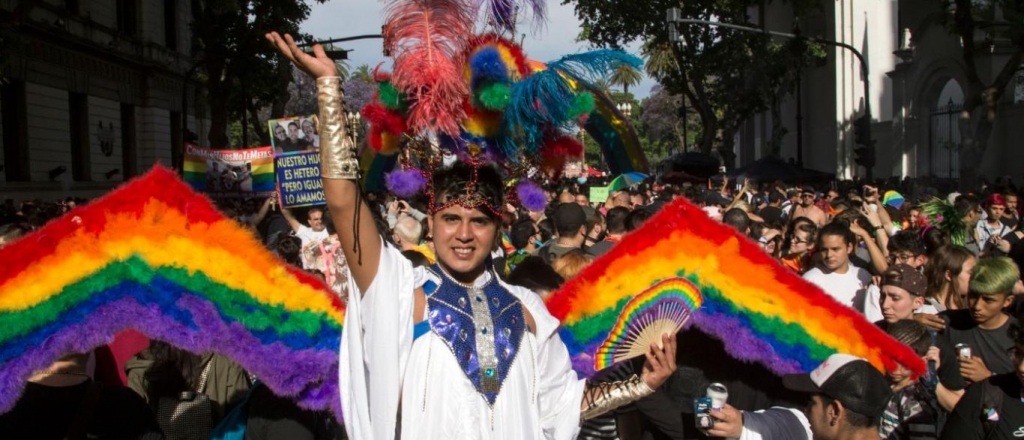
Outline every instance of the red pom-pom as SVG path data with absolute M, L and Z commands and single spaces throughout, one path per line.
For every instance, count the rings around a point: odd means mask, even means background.
M 566 134 L 563 134 L 556 137 L 548 139 L 540 150 L 541 158 L 541 169 L 547 171 L 555 176 L 560 176 L 567 160 L 582 157 L 584 148 L 583 144 L 574 137 Z

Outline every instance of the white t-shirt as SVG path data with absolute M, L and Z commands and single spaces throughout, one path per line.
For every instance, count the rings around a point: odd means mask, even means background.
M 839 302 L 864 314 L 868 287 L 873 283 L 870 273 L 850 263 L 846 274 L 830 273 L 826 274 L 818 267 L 813 268 L 803 275 L 804 279 L 811 282 L 819 287 Z
M 301 239 L 303 248 L 311 242 L 319 242 L 328 238 L 329 234 L 326 228 L 320 231 L 315 231 L 308 226 L 302 225 L 295 233 L 296 238 L 297 237 Z

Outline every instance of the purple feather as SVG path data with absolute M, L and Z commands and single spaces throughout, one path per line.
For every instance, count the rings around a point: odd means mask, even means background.
M 264 345 L 240 323 L 225 324 L 212 302 L 190 294 L 182 294 L 173 307 L 189 312 L 194 320 L 194 327 L 169 319 L 166 312 L 154 304 L 142 305 L 133 297 L 121 298 L 100 307 L 87 319 L 68 327 L 0 368 L 0 413 L 7 411 L 14 406 L 32 372 L 46 367 L 64 354 L 86 352 L 111 341 L 112 335 L 129 328 L 137 329 L 154 339 L 164 340 L 177 347 L 198 353 L 212 351 L 223 354 L 262 379 L 276 395 L 295 396 L 298 406 L 311 409 L 332 409 L 339 422 L 342 418 L 337 383 L 338 354 L 330 350 L 291 350 L 280 342 Z M 171 292 L 152 292 L 156 295 L 169 296 Z M 289 359 L 286 363 L 272 361 L 283 358 Z
M 386 174 L 386 185 L 389 190 L 400 198 L 407 198 L 412 197 L 424 190 L 427 185 L 427 180 L 420 171 L 413 169 L 399 170 Z
M 516 188 L 517 195 L 522 206 L 531 211 L 543 211 L 547 203 L 546 195 L 543 189 L 536 184 L 528 180 L 525 180 L 518 184 Z
M 694 326 L 704 332 L 712 335 L 723 341 L 726 351 L 737 360 L 760 363 L 779 375 L 791 374 L 804 372 L 796 361 L 781 357 L 768 342 L 759 339 L 735 317 L 722 314 L 712 314 L 699 309 L 694 315 Z

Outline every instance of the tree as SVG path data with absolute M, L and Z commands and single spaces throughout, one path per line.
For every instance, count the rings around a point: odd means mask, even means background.
M 299 38 L 298 25 L 309 16 L 311 3 L 322 3 L 326 0 L 192 0 L 193 52 L 202 71 L 197 76 L 205 87 L 210 120 L 209 144 L 214 147 L 229 147 L 229 128 L 232 120 L 248 119 L 248 130 L 258 136 L 261 144 L 269 145 L 269 137 L 261 111 L 265 106 L 270 108 L 269 116 L 273 118 L 284 116 L 285 107 L 290 98 L 288 87 L 293 80 L 293 70 L 290 62 L 277 54 L 264 38 L 265 33 L 272 31 L 287 32 Z
M 690 121 L 683 120 L 680 109 L 684 107 L 683 96 L 670 94 L 663 86 L 655 86 L 649 96 L 641 102 L 640 127 L 643 136 L 650 145 L 649 149 L 654 152 L 653 156 L 660 157 L 668 156 L 672 151 L 678 149 L 682 151 L 684 147 L 692 142 L 696 135 L 696 130 L 690 130 L 688 125 Z
M 1002 99 L 1008 86 L 1016 73 L 1021 70 L 1024 59 L 1024 3 L 1013 0 L 993 0 L 986 2 L 967 0 L 945 0 L 944 17 L 951 32 L 960 37 L 967 83 L 964 89 L 964 110 L 961 116 L 961 145 L 958 155 L 961 172 L 961 186 L 965 189 L 972 188 L 978 177 L 978 169 L 989 142 Z M 1008 56 L 1002 66 L 987 57 L 996 39 L 1008 38 Z M 1005 14 L 1006 31 L 978 39 L 977 30 L 1000 19 L 998 12 Z M 990 70 L 996 74 L 988 82 L 981 74 Z
M 643 76 L 641 71 L 628 64 L 623 63 L 618 65 L 609 77 L 609 83 L 613 85 L 619 85 L 623 87 L 623 93 L 628 94 L 628 87 L 639 84 Z
M 764 73 L 753 66 L 765 63 L 783 65 L 785 61 L 764 55 L 770 41 L 764 34 L 738 31 L 714 26 L 691 25 L 677 27 L 682 40 L 670 44 L 668 40 L 668 26 L 664 21 L 665 11 L 673 7 L 682 7 L 682 16 L 707 21 L 746 24 L 748 7 L 763 5 L 760 0 L 646 0 L 628 2 L 611 2 L 604 0 L 563 0 L 564 4 L 573 3 L 583 26 L 583 36 L 594 45 L 615 47 L 644 38 L 643 54 L 648 63 L 647 69 L 670 93 L 685 96 L 700 121 L 700 151 L 708 152 L 717 147 L 727 166 L 733 162 L 732 138 L 741 123 L 757 113 L 769 109 L 766 90 L 777 95 L 787 93 L 782 82 L 770 90 L 764 79 Z M 791 3 L 795 11 L 816 7 L 812 1 L 798 0 Z M 796 70 L 801 64 L 789 64 L 790 69 Z
M 374 83 L 373 78 L 372 69 L 368 65 L 364 64 L 359 66 L 358 66 L 356 70 L 351 74 L 351 78 L 359 79 L 367 83 Z

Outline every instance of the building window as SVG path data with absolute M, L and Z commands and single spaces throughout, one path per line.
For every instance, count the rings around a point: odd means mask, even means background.
M 122 175 L 126 181 L 137 175 L 137 155 L 136 122 L 134 105 L 128 104 L 121 104 L 120 108 L 121 112 L 121 137 L 123 149 L 122 158 L 123 162 L 122 167 Z
M 116 4 L 117 20 L 117 27 L 120 34 L 126 36 L 135 36 L 137 32 L 138 15 L 137 0 L 117 0 Z
M 165 45 L 168 50 L 177 50 L 177 8 L 178 0 L 164 0 L 164 27 Z
M 0 111 L 2 111 L 3 141 L 4 167 L 6 181 L 30 181 L 27 127 L 27 107 L 25 82 L 10 80 L 0 87 Z
M 70 137 L 72 152 L 72 173 L 74 181 L 91 181 L 91 164 L 88 110 L 88 98 L 86 94 L 81 93 L 69 92 L 69 105 Z

